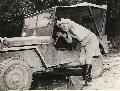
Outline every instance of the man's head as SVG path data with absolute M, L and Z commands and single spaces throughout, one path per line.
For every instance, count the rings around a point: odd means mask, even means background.
M 66 32 L 70 30 L 71 26 L 69 23 L 70 21 L 70 19 L 66 19 L 62 18 L 61 19 L 59 22 L 58 20 L 56 25 L 62 29 L 62 30 Z

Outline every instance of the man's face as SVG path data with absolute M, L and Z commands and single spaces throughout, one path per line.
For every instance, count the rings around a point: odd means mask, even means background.
M 63 31 L 67 32 L 69 29 L 69 28 L 68 24 L 60 24 L 60 29 L 61 27 Z

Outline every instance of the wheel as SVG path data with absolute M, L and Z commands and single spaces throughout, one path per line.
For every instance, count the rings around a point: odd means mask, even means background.
M 20 59 L 8 59 L 10 60 L 5 60 L 1 63 L 0 64 L 0 91 L 16 90 L 20 90 L 23 89 L 21 90 L 29 89 L 31 85 L 32 79 L 32 73 L 30 68 L 28 64 L 22 60 Z
M 102 74 L 103 70 L 103 56 L 101 54 L 98 58 L 94 58 L 92 65 L 92 70 L 91 74 L 93 79 L 98 77 Z

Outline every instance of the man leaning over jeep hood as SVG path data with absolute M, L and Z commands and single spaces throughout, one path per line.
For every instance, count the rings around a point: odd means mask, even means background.
M 70 43 L 72 42 L 72 38 L 76 38 L 80 42 L 82 47 L 81 49 L 80 58 L 80 62 L 82 61 L 83 57 L 86 57 L 83 64 L 82 65 L 83 75 L 83 79 L 85 82 L 86 85 L 88 81 L 89 82 L 93 81 L 92 80 L 91 73 L 92 66 L 93 56 L 97 56 L 101 55 L 99 47 L 99 42 L 96 35 L 88 29 L 78 24 L 73 21 L 72 21 L 69 19 L 67 19 L 61 18 L 60 22 L 58 19 L 57 24 L 57 26 L 61 28 L 62 30 L 66 32 L 67 33 L 61 34 L 63 33 L 59 33 L 58 36 L 60 36 L 64 37 L 67 42 Z

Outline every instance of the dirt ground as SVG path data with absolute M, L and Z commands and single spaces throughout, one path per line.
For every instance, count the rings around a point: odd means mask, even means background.
M 120 84 L 119 86 L 120 82 L 120 53 L 116 53 L 118 54 L 111 54 L 105 57 L 104 64 L 104 69 L 103 73 L 99 78 L 95 79 L 93 79 L 93 82 L 87 86 L 82 89 L 85 90 L 120 90 Z M 56 77 L 50 78 L 50 75 L 49 78 L 51 79 L 47 79 L 48 77 L 44 78 L 43 77 L 41 81 L 39 76 L 34 83 L 38 82 L 37 83 L 37 85 L 35 85 L 36 87 L 33 86 L 31 89 L 38 90 L 44 89 L 47 90 L 66 90 L 67 84 L 68 83 L 65 79 L 64 77 L 59 77 L 59 75 L 56 79 Z M 44 82 L 41 82 L 42 81 Z
M 93 79 L 93 81 L 89 86 L 82 88 L 85 90 L 120 90 L 120 53 L 116 53 L 118 54 L 113 54 L 106 57 L 104 61 L 104 71 L 101 77 L 97 78 L 98 79 Z

